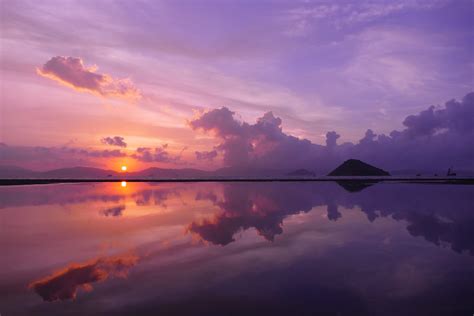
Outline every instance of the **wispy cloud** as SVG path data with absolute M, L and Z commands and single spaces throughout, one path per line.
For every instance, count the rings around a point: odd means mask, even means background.
M 285 12 L 284 19 L 289 22 L 289 27 L 286 32 L 287 35 L 296 36 L 303 36 L 312 30 L 318 22 L 327 21 L 337 29 L 348 27 L 358 24 L 366 23 L 381 19 L 390 15 L 409 10 L 426 10 L 442 6 L 447 2 L 442 0 L 428 2 L 423 1 L 399 0 L 397 1 L 358 1 L 357 3 L 349 2 L 333 2 L 321 1 L 314 3 L 310 3 L 290 9 Z

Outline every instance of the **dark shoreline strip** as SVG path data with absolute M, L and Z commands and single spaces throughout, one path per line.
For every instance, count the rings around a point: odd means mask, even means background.
M 29 185 L 63 183 L 90 183 L 113 182 L 119 182 L 123 181 L 132 182 L 161 182 L 165 183 L 170 182 L 182 183 L 191 182 L 331 182 L 340 181 L 344 182 L 365 183 L 394 182 L 399 182 L 425 184 L 455 184 L 474 185 L 474 178 L 395 178 L 397 177 L 389 178 L 377 178 L 373 177 L 367 178 L 335 177 L 327 177 L 323 178 L 257 178 L 253 179 L 243 178 L 208 178 L 186 179 L 99 179 L 0 179 L 0 186 Z

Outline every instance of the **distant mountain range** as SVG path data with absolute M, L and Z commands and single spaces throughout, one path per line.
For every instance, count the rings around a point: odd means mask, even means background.
M 163 179 L 215 178 L 237 177 L 240 178 L 271 178 L 280 177 L 309 178 L 319 176 L 324 176 L 324 174 L 317 174 L 310 170 L 305 169 L 287 170 L 232 167 L 221 168 L 213 171 L 208 171 L 190 168 L 176 169 L 167 169 L 154 167 L 134 172 L 119 172 L 112 170 L 88 167 L 79 167 L 63 168 L 46 171 L 35 171 L 15 166 L 0 165 L 0 179 L 119 179 L 129 179 L 133 178 L 140 179 Z M 379 169 L 357 160 L 348 160 L 328 175 L 359 175 L 363 176 L 380 175 L 387 175 L 377 172 L 373 173 L 374 169 L 368 168 L 367 166 L 386 172 L 386 171 Z M 405 170 L 407 171 L 391 172 L 395 176 L 415 176 L 420 173 L 423 176 L 434 176 L 437 172 L 427 171 Z M 474 171 L 470 171 L 456 170 L 458 176 L 474 176 Z M 446 176 L 445 172 L 440 172 L 436 174 L 440 176 Z
M 123 179 L 131 178 L 144 179 L 158 179 L 163 178 L 167 179 L 178 178 L 200 178 L 239 177 L 279 177 L 283 176 L 287 173 L 280 170 L 245 168 L 236 168 L 232 167 L 226 168 L 221 168 L 214 171 L 208 171 L 190 168 L 176 169 L 167 169 L 154 167 L 134 172 L 119 172 L 112 170 L 88 167 L 81 167 L 63 168 L 46 171 L 35 171 L 14 166 L 0 166 L 0 179 L 106 179 L 110 178 Z

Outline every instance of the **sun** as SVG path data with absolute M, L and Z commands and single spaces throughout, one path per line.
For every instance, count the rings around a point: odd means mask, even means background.
M 122 187 L 126 187 L 127 186 L 127 182 L 126 181 L 122 181 L 121 184 Z
M 121 165 L 121 170 L 123 171 L 127 171 L 127 166 L 123 165 L 122 167 Z

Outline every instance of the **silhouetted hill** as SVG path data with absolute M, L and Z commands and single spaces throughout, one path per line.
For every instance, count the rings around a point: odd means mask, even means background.
M 0 178 L 8 179 L 17 178 L 24 178 L 26 179 L 31 178 L 35 178 L 37 173 L 37 172 L 23 168 L 15 166 L 5 165 L 1 166 L 0 167 Z
M 196 169 L 189 168 L 179 169 L 166 169 L 153 167 L 141 171 L 133 172 L 127 174 L 127 177 L 136 178 L 199 178 L 212 176 L 212 172 Z
M 288 176 L 303 177 L 315 177 L 316 175 L 315 173 L 306 169 L 298 169 L 291 172 L 287 173 Z
M 328 174 L 328 176 L 390 176 L 390 174 L 386 171 L 373 166 L 359 160 L 354 159 L 350 159 L 345 161 L 345 162 Z
M 43 178 L 55 178 L 59 179 L 70 178 L 80 179 L 87 178 L 102 178 L 113 177 L 118 175 L 118 173 L 112 170 L 107 170 L 98 168 L 86 167 L 74 167 L 70 168 L 66 168 L 56 169 L 44 172 L 37 173 Z

